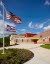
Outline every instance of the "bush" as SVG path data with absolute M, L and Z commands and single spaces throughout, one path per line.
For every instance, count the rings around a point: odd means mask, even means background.
M 9 46 L 10 44 L 10 36 L 8 36 L 4 38 L 5 46 Z M 0 38 L 0 47 L 4 46 L 3 45 L 3 38 Z
M 0 38 L 0 47 L 4 46 L 3 45 L 3 38 Z
M 22 64 L 27 61 L 31 59 L 34 55 L 31 51 L 24 49 L 9 49 L 4 51 L 7 53 L 3 55 L 1 53 L 0 56 L 0 64 L 4 64 L 2 63 L 9 64 Z

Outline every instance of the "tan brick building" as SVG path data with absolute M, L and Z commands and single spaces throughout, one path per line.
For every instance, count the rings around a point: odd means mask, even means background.
M 50 44 L 50 30 L 43 32 L 33 37 L 35 38 L 39 38 L 40 39 L 36 42 L 39 43 Z
M 46 31 L 36 35 L 35 33 L 35 35 L 33 34 L 32 33 L 30 37 L 24 36 L 27 34 L 21 35 L 11 35 L 10 38 L 10 45 L 18 44 L 25 43 L 35 43 L 39 44 L 37 43 L 42 44 L 50 44 L 50 30 Z
M 32 41 L 28 38 L 30 37 L 26 37 L 23 35 L 11 35 L 10 38 L 10 45 L 18 44 L 25 43 L 30 43 Z

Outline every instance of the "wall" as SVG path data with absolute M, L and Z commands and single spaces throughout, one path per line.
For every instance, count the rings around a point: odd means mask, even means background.
M 34 36 L 34 38 L 38 38 L 40 39 L 36 42 L 43 44 L 50 44 L 49 37 L 50 39 L 50 30 L 49 30 L 47 31 L 46 31 L 37 35 Z

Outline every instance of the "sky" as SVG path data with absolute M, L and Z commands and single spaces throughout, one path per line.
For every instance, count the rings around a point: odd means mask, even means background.
M 16 24 L 11 20 L 6 20 L 6 11 L 5 14 L 5 20 L 4 18 L 5 24 L 5 28 L 6 30 L 6 25 L 9 24 L 16 27 L 16 34 L 32 33 L 37 34 L 38 34 L 50 29 L 50 0 L 2 0 L 2 1 L 4 3 L 4 7 L 7 8 L 5 9 L 15 14 L 17 15 L 15 16 L 19 16 L 22 20 L 22 23 L 20 24 Z M 2 6 L 0 6 L 0 25 L 1 32 L 2 34 L 2 29 L 1 28 L 3 27 L 1 26 L 3 22 L 2 21 L 2 17 L 1 19 L 2 13 Z M 8 31 L 8 33 L 9 33 L 9 32 Z M 1 1 L 1 0 L 0 0 L 0 1 Z

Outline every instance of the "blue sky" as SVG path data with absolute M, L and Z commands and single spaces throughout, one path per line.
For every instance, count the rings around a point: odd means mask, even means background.
M 40 33 L 50 29 L 50 0 L 2 0 L 6 9 L 9 11 L 10 11 L 18 16 L 22 19 L 22 23 L 21 24 L 15 24 L 15 23 L 13 23 L 11 20 L 10 21 L 5 19 L 5 22 L 8 23 L 11 25 L 15 26 L 16 27 L 16 32 L 17 34 L 23 34 L 23 33 L 36 33 L 36 34 L 39 34 Z M 1 8 L 0 8 L 0 15 L 1 15 L 1 12 L 2 12 Z M 1 25 L 2 23 L 0 23 Z M 0 7 L 1 7 L 1 6 Z M 1 16 L 0 16 L 1 17 Z M 0 20 L 1 20 L 1 19 Z

